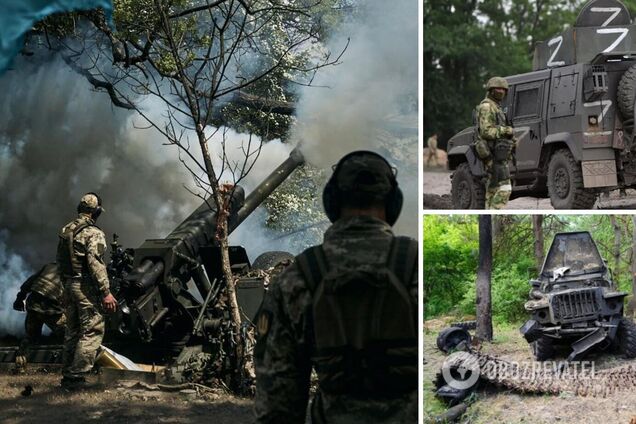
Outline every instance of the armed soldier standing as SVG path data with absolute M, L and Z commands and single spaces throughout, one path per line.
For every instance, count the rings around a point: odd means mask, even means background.
M 316 369 L 320 385 L 309 409 L 313 423 L 412 423 L 417 421 L 417 245 L 414 239 L 393 236 L 391 228 L 400 214 L 402 197 L 393 168 L 380 156 L 372 152 L 358 151 L 345 156 L 338 164 L 324 190 L 323 201 L 327 216 L 333 224 L 325 233 L 323 244 L 306 250 L 271 284 L 256 319 L 258 337 L 254 354 L 257 377 L 255 410 L 258 423 L 304 423 L 307 409 L 311 370 Z
M 113 312 L 116 308 L 116 301 L 109 290 L 109 282 L 103 256 L 106 249 L 105 234 L 94 223 L 103 210 L 99 196 L 94 193 L 87 193 L 81 199 L 77 209 L 79 216 L 61 229 L 57 255 L 57 260 L 64 282 L 64 293 L 67 322 L 64 344 L 62 387 L 75 388 L 85 383 L 85 376 L 92 368 L 104 335 L 105 325 L 103 312 Z
M 508 125 L 508 121 L 500 105 L 508 90 L 508 83 L 503 77 L 493 77 L 487 82 L 486 87 L 488 91 L 486 98 L 476 107 L 476 131 L 475 150 L 484 164 L 488 175 L 485 186 L 486 190 L 486 209 L 501 209 L 507 204 L 512 189 L 508 164 L 511 159 L 515 145 L 513 126 Z
M 17 371 L 24 371 L 27 361 L 28 349 L 38 342 L 42 334 L 42 328 L 45 324 L 51 329 L 53 336 L 62 339 L 64 335 L 66 320 L 63 307 L 63 287 L 58 268 L 56 263 L 48 263 L 41 270 L 27 279 L 20 288 L 12 308 L 18 311 L 26 311 L 25 328 L 25 336 L 18 349 L 15 362 Z

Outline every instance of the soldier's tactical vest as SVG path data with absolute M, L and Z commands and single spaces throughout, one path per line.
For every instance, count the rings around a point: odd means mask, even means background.
M 308 315 L 310 332 L 309 340 L 313 340 L 312 362 L 317 372 L 321 391 L 333 394 L 344 394 L 366 398 L 373 397 L 385 398 L 398 396 L 417 390 L 418 375 L 417 366 L 418 359 L 417 306 L 407 288 L 415 271 L 417 258 L 417 244 L 410 239 L 405 237 L 395 237 L 386 263 L 373 266 L 366 265 L 351 269 L 334 269 L 330 267 L 321 246 L 312 247 L 297 257 L 297 262 L 312 294 L 313 301 Z
M 497 161 L 503 161 L 507 160 L 511 149 L 509 140 L 505 140 L 487 141 L 482 139 L 479 132 L 479 118 L 478 110 L 481 105 L 485 103 L 489 103 L 498 110 L 495 114 L 495 126 L 507 125 L 507 119 L 501 107 L 491 100 L 486 98 L 476 107 L 473 113 L 473 123 L 475 127 L 474 136 L 475 146 L 478 154 L 482 159 L 490 155 Z
M 77 234 L 84 229 L 95 225 L 84 218 L 79 217 L 73 221 L 60 232 L 57 250 L 57 260 L 60 271 L 64 279 L 73 278 L 79 278 L 85 273 L 86 269 L 85 261 L 77 255 L 74 246 L 74 240 Z
M 44 297 L 61 303 L 63 295 L 63 285 L 57 264 L 51 263 L 44 266 L 39 272 L 35 280 L 31 286 L 31 292 L 36 293 Z

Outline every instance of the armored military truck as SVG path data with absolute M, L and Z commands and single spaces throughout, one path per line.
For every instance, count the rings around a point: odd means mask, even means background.
M 623 302 L 627 293 L 619 291 L 605 262 L 601 257 L 594 241 L 588 232 L 574 232 L 570 233 L 560 233 L 555 236 L 544 262 L 539 278 L 531 281 L 530 300 L 525 303 L 525 309 L 531 314 L 531 318 L 519 329 L 532 348 L 536 360 L 545 360 L 551 358 L 559 347 L 571 350 L 567 360 L 577 360 L 594 348 L 601 349 L 613 349 L 629 358 L 636 358 L 636 325 L 629 319 L 623 316 Z
M 549 197 L 555 209 L 585 209 L 593 207 L 599 194 L 621 188 L 636 187 L 636 148 L 634 128 L 635 116 L 634 102 L 636 93 L 636 28 L 626 7 L 618 0 L 592 0 L 583 7 L 574 26 L 546 42 L 538 43 L 535 49 L 532 72 L 507 77 L 510 89 L 502 105 L 519 141 L 516 150 L 516 163 L 510 163 L 512 187 L 511 198 L 522 196 Z M 475 126 L 464 129 L 448 141 L 448 166 L 452 172 L 452 200 L 454 209 L 484 209 L 484 168 L 473 150 Z

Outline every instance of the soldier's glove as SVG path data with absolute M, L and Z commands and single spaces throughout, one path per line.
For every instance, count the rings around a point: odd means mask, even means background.
M 26 297 L 26 293 L 20 292 L 17 295 L 15 300 L 13 304 L 13 309 L 17 311 L 25 311 L 25 305 L 24 301 Z
M 504 126 L 501 131 L 502 135 L 504 138 L 508 138 L 510 139 L 514 137 L 514 131 L 513 127 L 509 126 Z

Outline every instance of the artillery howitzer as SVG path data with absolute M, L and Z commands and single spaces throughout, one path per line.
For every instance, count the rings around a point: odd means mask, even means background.
M 186 346 L 199 345 L 209 354 L 228 350 L 231 337 L 227 337 L 231 327 L 224 297 L 225 279 L 222 270 L 220 249 L 216 238 L 216 212 L 211 204 L 205 202 L 163 239 L 150 239 L 134 250 L 121 248 L 115 239 L 109 268 L 112 290 L 119 303 L 118 312 L 108 317 L 104 344 L 136 361 L 147 362 L 168 361 L 177 357 Z M 266 269 L 294 256 L 285 252 L 265 252 L 251 264 L 243 246 L 230 246 L 229 251 L 232 273 L 237 276 L 237 296 L 243 319 L 243 332 L 256 314 L 264 292 L 263 279 L 249 276 L 250 269 Z M 237 228 L 304 160 L 299 151 L 295 149 L 284 162 L 246 197 L 242 188 L 236 185 L 231 199 L 228 223 L 228 234 Z M 201 296 L 195 296 L 197 290 Z

